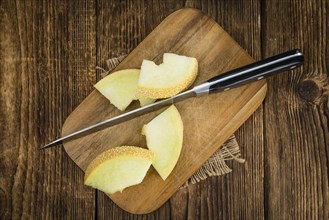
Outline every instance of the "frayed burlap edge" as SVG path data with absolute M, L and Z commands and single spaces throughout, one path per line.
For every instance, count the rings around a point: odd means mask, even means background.
M 233 160 L 244 164 L 245 160 L 239 157 L 241 156 L 239 146 L 235 137 L 235 135 L 232 135 L 208 160 L 204 163 L 182 187 L 186 187 L 190 184 L 194 184 L 212 176 L 218 176 L 226 174 L 231 172 L 233 170 L 227 165 L 226 161 Z M 100 67 L 96 67 L 96 69 L 101 71 L 101 77 L 104 77 L 116 67 L 127 55 L 122 55 L 117 57 L 113 58 L 107 60 L 106 65 L 107 63 L 107 69 L 105 69 Z
M 240 149 L 235 137 L 235 135 L 232 135 L 219 149 L 215 151 L 215 152 L 193 175 L 184 185 L 185 186 L 189 185 L 190 184 L 194 184 L 211 176 L 218 176 L 226 174 L 231 172 L 232 170 L 226 163 L 226 161 L 233 160 L 234 160 L 240 163 L 244 163 L 245 161 L 244 159 L 240 158 L 241 154 L 240 153 Z

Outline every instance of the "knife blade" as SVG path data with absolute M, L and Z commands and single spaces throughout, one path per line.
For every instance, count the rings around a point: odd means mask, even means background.
M 304 55 L 298 48 L 281 54 L 276 55 L 266 59 L 244 66 L 227 72 L 216 76 L 199 85 L 196 86 L 191 89 L 169 98 L 161 100 L 149 105 L 142 107 L 133 110 L 108 119 L 95 124 L 67 135 L 49 143 L 39 149 L 43 149 L 58 145 L 65 141 L 69 141 L 86 135 L 124 122 L 137 117 L 160 109 L 164 107 L 187 99 L 193 97 L 197 97 L 228 90 L 239 86 L 271 76 L 274 74 L 293 69 L 302 65 L 304 61 Z

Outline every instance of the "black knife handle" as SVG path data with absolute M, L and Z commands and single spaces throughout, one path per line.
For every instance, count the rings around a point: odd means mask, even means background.
M 259 80 L 270 76 L 274 74 L 293 69 L 303 64 L 304 58 L 304 54 L 298 49 L 296 49 L 277 55 L 271 57 L 230 71 L 212 78 L 207 81 L 209 88 L 209 93 L 227 90 L 250 82 Z

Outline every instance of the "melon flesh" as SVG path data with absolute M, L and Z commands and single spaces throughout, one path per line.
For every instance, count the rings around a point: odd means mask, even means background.
M 147 124 L 143 126 L 142 134 L 146 136 L 147 147 L 157 155 L 157 156 L 152 164 L 159 174 L 164 181 L 167 178 L 174 168 L 178 160 L 181 151 L 183 140 L 183 123 L 181 119 L 180 115 L 178 111 L 174 105 L 173 105 L 160 114 Z
M 116 107 L 123 112 L 127 108 L 132 101 L 137 99 L 136 96 L 136 89 L 140 74 L 140 69 L 127 69 L 114 72 L 105 77 L 93 86 L 103 95 Z M 148 104 L 152 103 L 156 100 L 145 98 L 140 98 L 140 102 L 142 106 Z
M 140 78 L 139 78 L 137 90 L 137 97 L 142 98 L 150 98 L 154 99 L 170 97 L 177 94 L 190 86 L 196 78 L 198 69 L 198 64 L 196 59 L 192 57 L 182 56 L 176 54 L 170 53 L 164 53 L 163 58 L 163 64 L 157 65 L 152 61 L 147 60 L 143 60 L 141 68 Z
M 84 179 L 85 184 L 109 194 L 117 192 L 122 192 L 125 188 L 141 183 L 154 159 L 156 155 L 151 151 L 139 147 L 131 146 L 123 146 L 119 147 L 116 147 L 104 152 L 95 158 L 90 164 L 87 168 Z

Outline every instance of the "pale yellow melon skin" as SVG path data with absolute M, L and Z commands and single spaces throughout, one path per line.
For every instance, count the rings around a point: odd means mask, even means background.
M 145 176 L 150 166 L 155 158 L 155 153 L 149 150 L 134 146 L 122 146 L 118 147 L 112 148 L 102 153 L 95 158 L 89 165 L 86 170 L 84 178 L 84 183 L 89 186 L 96 188 L 106 193 L 111 194 L 117 192 L 121 192 L 127 187 L 141 183 Z
M 152 164 L 159 174 L 164 181 L 170 174 L 174 168 L 179 158 L 182 147 L 183 141 L 183 123 L 180 115 L 176 107 L 173 105 L 167 109 L 156 117 L 142 128 L 142 134 L 146 136 L 147 146 L 150 150 L 156 154 L 157 156 Z
M 153 61 L 143 60 L 140 76 L 136 93 L 137 97 L 142 98 L 153 98 L 151 99 L 167 98 L 175 95 L 188 88 L 195 80 L 197 76 L 198 70 L 198 63 L 196 59 L 192 57 L 181 56 L 176 54 L 168 53 L 164 53 L 164 61 L 161 65 L 156 65 Z M 179 64 L 185 65 L 187 69 L 180 69 Z

